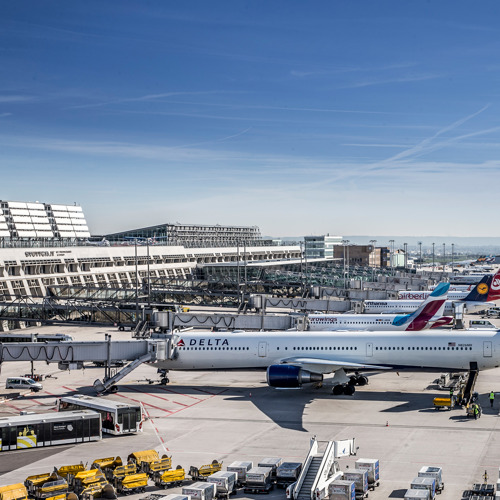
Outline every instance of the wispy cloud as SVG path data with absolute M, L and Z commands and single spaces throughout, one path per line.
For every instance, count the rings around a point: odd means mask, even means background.
M 7 117 L 12 115 L 12 113 L 6 112 L 2 113 L 0 113 L 0 118 L 2 118 Z
M 442 74 L 432 73 L 431 74 L 409 75 L 389 78 L 371 79 L 366 79 L 368 80 L 354 82 L 337 87 L 338 88 L 361 88 L 371 86 L 385 85 L 390 84 L 409 83 L 443 78 L 447 75 Z
M 21 102 L 30 101 L 34 99 L 34 97 L 33 96 L 21 95 L 0 95 L 0 103 L 6 103 Z

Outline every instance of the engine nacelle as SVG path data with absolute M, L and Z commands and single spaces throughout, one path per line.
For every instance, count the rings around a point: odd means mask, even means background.
M 296 388 L 300 387 L 305 383 L 310 383 L 321 382 L 323 379 L 323 374 L 313 373 L 303 369 L 298 366 L 282 364 L 283 365 L 272 365 L 267 368 L 267 382 L 269 386 L 281 388 Z

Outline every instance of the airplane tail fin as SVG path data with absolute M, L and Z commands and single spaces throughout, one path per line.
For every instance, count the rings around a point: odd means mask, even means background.
M 492 278 L 492 281 L 490 285 L 487 301 L 491 301 L 500 300 L 500 268 Z
M 409 324 L 405 331 L 420 330 L 427 329 L 430 325 L 429 323 L 442 317 L 450 285 L 450 283 L 440 283 L 414 313 L 409 316 Z
M 490 288 L 492 284 L 493 278 L 491 274 L 484 276 L 481 280 L 462 301 L 467 302 L 485 302 L 488 300 L 496 300 L 494 296 L 498 294 L 497 298 L 500 298 L 500 274 L 495 275 L 499 281 L 498 286 L 498 290 L 490 295 Z

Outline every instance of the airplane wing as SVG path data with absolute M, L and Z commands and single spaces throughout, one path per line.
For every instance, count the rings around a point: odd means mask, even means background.
M 318 358 L 300 357 L 292 357 L 290 358 L 285 358 L 280 361 L 280 364 L 286 364 L 300 367 L 304 369 L 312 372 L 324 374 L 331 373 L 341 369 L 346 369 L 350 370 L 363 369 L 386 370 L 391 369 L 391 367 L 342 361 L 338 361 Z

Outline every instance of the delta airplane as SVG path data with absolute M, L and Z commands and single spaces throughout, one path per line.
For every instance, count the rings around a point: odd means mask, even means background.
M 362 314 L 308 314 L 309 331 L 317 331 L 348 330 L 390 331 L 394 330 L 415 331 L 447 325 L 453 321 L 453 317 L 449 316 L 445 317 L 443 313 L 450 283 L 441 283 L 429 294 L 414 313 L 403 315 L 380 314 L 376 315 Z
M 495 305 L 491 301 L 500 299 L 500 278 L 496 276 L 494 281 L 492 275 L 485 275 L 483 278 L 465 298 L 445 301 L 444 316 L 452 316 L 457 305 L 464 304 L 464 312 L 470 313 L 486 309 Z M 390 314 L 401 313 L 407 313 L 415 311 L 423 301 L 413 300 L 366 300 L 364 303 L 364 313 L 386 313 Z
M 333 374 L 333 394 L 353 395 L 356 385 L 365 385 L 368 379 L 358 372 L 362 370 L 382 370 L 394 368 L 431 369 L 458 371 L 473 368 L 484 370 L 500 367 L 500 330 L 469 331 L 447 330 L 426 330 L 404 334 L 400 332 L 346 332 L 313 332 L 306 334 L 297 331 L 275 332 L 198 332 L 192 331 L 180 332 L 173 336 L 173 356 L 169 359 L 152 364 L 162 370 L 243 370 L 258 369 L 267 370 L 267 382 L 269 386 L 282 389 L 300 388 L 303 384 L 312 383 L 321 384 L 325 374 Z M 349 379 L 345 372 L 355 372 Z

